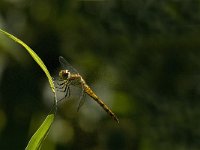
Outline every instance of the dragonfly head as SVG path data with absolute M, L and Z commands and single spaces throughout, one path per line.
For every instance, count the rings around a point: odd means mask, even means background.
M 70 75 L 70 72 L 67 70 L 61 70 L 59 73 L 59 77 L 62 79 L 66 80 L 69 79 Z

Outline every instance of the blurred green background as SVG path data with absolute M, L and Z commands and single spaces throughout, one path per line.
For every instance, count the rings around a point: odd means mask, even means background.
M 57 75 L 60 68 L 58 57 L 61 55 L 77 68 L 87 82 L 94 90 L 115 113 L 119 118 L 121 124 L 118 125 L 93 101 L 88 96 L 83 107 L 77 112 L 79 90 L 74 89 L 70 99 L 60 104 L 55 121 L 42 149 L 47 150 L 138 150 L 199 150 L 200 146 L 200 40 L 200 0 L 166 0 L 162 1 L 156 0 L 0 0 L 0 27 L 18 37 L 30 46 L 42 59 L 53 76 Z M 53 103 L 53 96 L 44 73 L 25 50 L 0 33 L 0 150 L 20 150 L 25 148 L 30 138 L 50 111 Z

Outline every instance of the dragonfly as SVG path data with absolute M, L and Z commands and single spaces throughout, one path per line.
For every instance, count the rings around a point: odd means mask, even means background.
M 86 82 L 74 67 L 69 63 L 61 56 L 59 57 L 59 61 L 61 65 L 64 69 L 60 70 L 58 80 L 60 81 L 56 84 L 58 84 L 58 90 L 65 93 L 64 97 L 60 100 L 58 101 L 60 101 L 70 96 L 70 86 L 72 85 L 81 87 L 82 91 L 81 95 L 79 99 L 79 103 L 77 111 L 78 110 L 79 110 L 81 106 L 82 106 L 84 102 L 84 98 L 85 94 L 89 95 L 92 99 L 98 103 L 107 113 L 109 115 L 119 124 L 119 120 L 117 117 L 107 105 L 98 97 L 92 89 L 88 86 Z

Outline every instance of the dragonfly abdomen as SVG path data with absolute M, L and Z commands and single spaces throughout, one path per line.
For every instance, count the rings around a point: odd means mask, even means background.
M 92 98 L 94 99 L 92 100 L 94 100 L 107 112 L 118 124 L 119 122 L 119 121 L 115 114 L 110 110 L 112 109 L 108 109 L 110 108 L 97 96 L 87 84 L 84 84 L 83 87 L 85 92 Z

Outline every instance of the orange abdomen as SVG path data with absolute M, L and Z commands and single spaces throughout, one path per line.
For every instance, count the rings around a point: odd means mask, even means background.
M 96 95 L 88 85 L 84 84 L 83 86 L 85 93 L 86 93 L 102 107 L 103 107 L 104 110 L 118 123 L 119 123 L 119 121 L 115 114 L 110 110 L 112 109 L 109 109 L 109 107 Z

